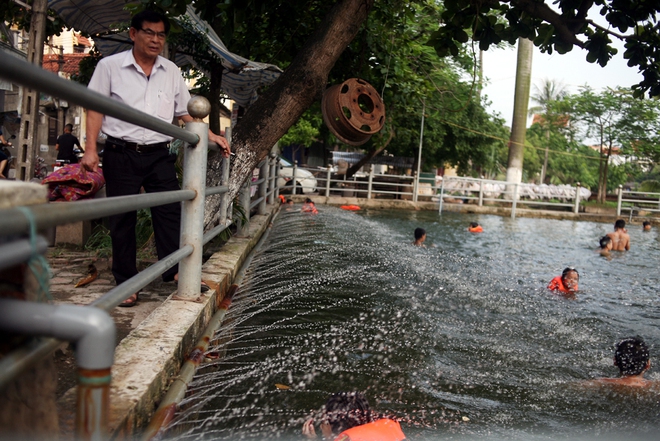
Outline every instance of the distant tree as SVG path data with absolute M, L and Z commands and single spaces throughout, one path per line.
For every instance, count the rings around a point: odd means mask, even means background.
M 563 85 L 553 80 L 545 79 L 540 86 L 533 85 L 534 92 L 531 96 L 531 100 L 538 105 L 529 108 L 529 115 L 538 115 L 539 119 L 537 124 L 541 126 L 545 134 L 544 147 L 544 159 L 539 182 L 544 184 L 547 174 L 549 145 L 550 143 L 551 132 L 559 130 L 563 125 L 567 124 L 568 119 L 565 114 L 557 109 L 556 102 L 566 96 L 567 92 Z

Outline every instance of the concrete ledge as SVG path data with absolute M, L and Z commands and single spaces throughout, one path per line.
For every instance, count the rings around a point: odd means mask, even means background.
M 14 181 L 2 179 L 0 182 L 0 209 L 12 208 L 13 207 L 41 204 L 47 201 L 48 191 L 47 187 L 40 184 L 28 183 L 21 181 Z
M 202 277 L 212 289 L 193 301 L 177 300 L 172 294 L 125 338 L 118 345 L 115 352 L 115 362 L 112 369 L 112 381 L 110 395 L 111 408 L 109 424 L 113 439 L 132 438 L 146 426 L 173 378 L 178 372 L 186 356 L 194 346 L 246 258 L 269 226 L 273 217 L 279 209 L 279 205 L 272 205 L 269 214 L 251 218 L 247 237 L 233 237 L 203 265 Z M 61 433 L 65 435 L 72 434 L 76 399 L 76 388 L 71 388 L 59 399 Z

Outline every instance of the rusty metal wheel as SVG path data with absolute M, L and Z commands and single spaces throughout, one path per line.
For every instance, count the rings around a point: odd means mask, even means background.
M 345 143 L 354 146 L 358 146 L 367 142 L 371 136 L 381 130 L 385 121 L 385 106 L 380 96 L 370 84 L 363 80 L 356 78 L 351 78 L 338 85 L 334 85 L 327 89 L 323 96 L 322 103 L 322 112 L 325 123 L 335 136 Z

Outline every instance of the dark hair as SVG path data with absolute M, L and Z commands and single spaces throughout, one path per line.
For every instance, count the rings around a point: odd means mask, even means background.
M 313 202 L 310 198 L 306 198 L 305 201 L 305 203 L 313 203 Z
M 333 433 L 337 435 L 344 431 L 373 421 L 369 404 L 365 396 L 359 392 L 340 392 L 332 395 L 327 401 L 324 407 L 323 418 L 331 427 Z
M 637 336 L 623 339 L 616 345 L 615 352 L 615 364 L 619 369 L 621 374 L 626 376 L 637 375 L 641 374 L 646 368 L 649 360 L 649 351 L 647 346 L 641 337 Z
M 163 22 L 165 30 L 165 34 L 168 34 L 170 29 L 170 24 L 168 18 L 164 15 L 158 12 L 151 10 L 145 10 L 132 17 L 131 23 L 131 27 L 139 30 L 143 28 L 144 22 L 153 23 L 158 23 Z
M 611 241 L 611 239 L 608 235 L 601 237 L 599 241 L 600 247 L 603 248 L 603 249 L 607 247 L 607 246 Z
M 74 130 L 73 129 L 73 125 L 69 123 L 70 124 L 66 124 L 64 127 L 65 131 L 67 129 L 70 131 Z
M 570 272 L 575 272 L 577 275 L 579 281 L 579 272 L 573 267 L 566 267 L 562 272 L 561 278 L 564 279 L 565 276 Z
M 649 221 L 643 221 L 643 226 L 651 225 L 651 222 Z
M 414 231 L 414 236 L 416 240 L 421 239 L 426 233 L 426 231 L 422 228 L 416 228 Z
M 480 225 L 476 222 L 472 222 L 469 224 L 471 228 L 474 228 Z
M 614 225 L 615 230 L 616 229 L 624 229 L 625 227 L 625 221 L 622 219 L 617 219 Z

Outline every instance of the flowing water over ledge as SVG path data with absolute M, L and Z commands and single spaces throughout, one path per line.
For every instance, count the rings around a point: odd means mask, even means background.
M 656 391 L 622 391 L 584 387 L 583 380 L 618 374 L 612 365 L 613 345 L 622 337 L 639 334 L 648 342 L 654 365 L 660 350 L 660 302 L 658 298 L 660 242 L 659 232 L 642 233 L 641 226 L 630 226 L 632 250 L 606 259 L 594 251 L 599 237 L 612 230 L 611 224 L 535 219 L 396 211 L 349 212 L 323 206 L 317 216 L 281 211 L 263 248 L 255 258 L 218 336 L 221 342 L 214 350 L 221 357 L 206 364 L 199 372 L 171 432 L 172 439 L 303 439 L 300 426 L 334 391 L 363 390 L 375 411 L 399 419 L 408 439 L 657 439 L 660 432 L 660 393 Z M 575 266 L 580 273 L 580 291 L 575 301 L 557 297 L 544 288 L 565 266 Z M 427 229 L 427 249 L 410 246 L 415 227 Z M 477 235 L 466 232 L 469 221 L 480 221 L 486 232 Z M 660 381 L 660 371 L 653 366 L 647 378 Z

